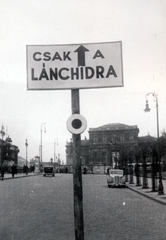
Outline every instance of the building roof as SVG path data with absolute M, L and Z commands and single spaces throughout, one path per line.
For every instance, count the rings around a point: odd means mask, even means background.
M 90 127 L 89 132 L 94 131 L 98 131 L 103 130 L 101 131 L 106 130 L 125 130 L 134 129 L 138 129 L 137 125 L 130 126 L 125 124 L 117 123 L 111 123 L 95 128 L 91 128 Z
M 85 139 L 86 140 L 81 140 L 81 145 L 84 146 L 89 146 L 89 140 Z
M 138 141 L 141 142 L 153 142 L 157 141 L 157 138 L 155 137 L 153 137 L 149 135 L 145 136 L 143 136 L 138 138 Z

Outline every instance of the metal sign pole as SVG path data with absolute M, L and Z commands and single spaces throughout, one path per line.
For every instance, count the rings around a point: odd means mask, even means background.
M 74 213 L 75 233 L 75 240 L 84 240 L 84 231 L 83 212 L 83 203 L 82 184 L 82 180 L 81 161 L 81 157 L 80 159 L 81 152 L 80 154 L 81 148 L 81 135 L 79 134 L 72 134 L 73 140 L 73 182 L 74 202 Z M 79 99 L 79 89 L 73 89 L 71 90 L 72 110 L 72 114 L 79 114 L 80 112 Z

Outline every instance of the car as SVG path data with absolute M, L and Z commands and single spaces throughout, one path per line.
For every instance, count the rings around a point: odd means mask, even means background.
M 112 187 L 124 187 L 126 186 L 125 182 L 125 178 L 123 172 L 123 170 L 119 169 L 110 169 L 107 177 L 107 184 L 109 188 Z
M 54 177 L 55 175 L 54 169 L 53 166 L 44 166 L 43 171 L 43 176 L 45 177 L 46 176 L 50 176 Z

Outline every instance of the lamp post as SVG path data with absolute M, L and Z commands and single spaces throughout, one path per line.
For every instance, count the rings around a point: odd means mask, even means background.
M 159 180 L 158 193 L 159 195 L 163 195 L 164 193 L 163 188 L 164 190 L 162 181 L 161 166 L 160 152 L 159 145 L 159 121 L 158 106 L 158 95 L 154 93 L 147 93 L 145 97 L 146 97 L 146 103 L 144 111 L 146 112 L 150 112 L 150 110 L 147 98 L 150 94 L 151 95 L 155 98 L 156 104 L 156 110 L 157 126 L 157 149 L 158 153 L 159 165 Z
M 42 136 L 43 126 L 47 125 L 45 124 L 47 123 L 42 123 L 41 126 L 41 139 L 40 152 L 40 161 L 42 165 Z M 46 132 L 46 128 L 44 128 L 45 133 Z
M 5 135 L 4 126 L 2 125 L 0 133 L 2 137 L 2 141 L 3 139 L 3 138 Z
M 25 142 L 26 150 L 26 176 L 28 173 L 27 160 L 27 154 L 28 142 L 26 138 L 26 144 Z
M 55 166 L 56 158 L 56 145 L 58 145 L 58 139 L 57 137 L 54 141 L 54 164 Z

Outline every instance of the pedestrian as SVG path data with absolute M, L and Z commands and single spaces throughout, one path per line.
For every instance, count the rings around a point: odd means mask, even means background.
M 3 165 L 2 164 L 0 169 L 1 173 L 1 180 L 4 180 L 4 176 L 5 170 Z
M 85 166 L 83 169 L 83 174 L 87 174 L 87 168 Z
M 14 169 L 16 176 L 18 172 L 17 170 L 17 166 L 15 164 Z
M 26 166 L 24 164 L 23 169 L 23 173 L 26 173 Z
M 12 176 L 14 179 L 15 172 L 15 168 L 14 163 L 11 168 Z
M 26 164 L 26 175 L 28 175 L 28 166 Z

